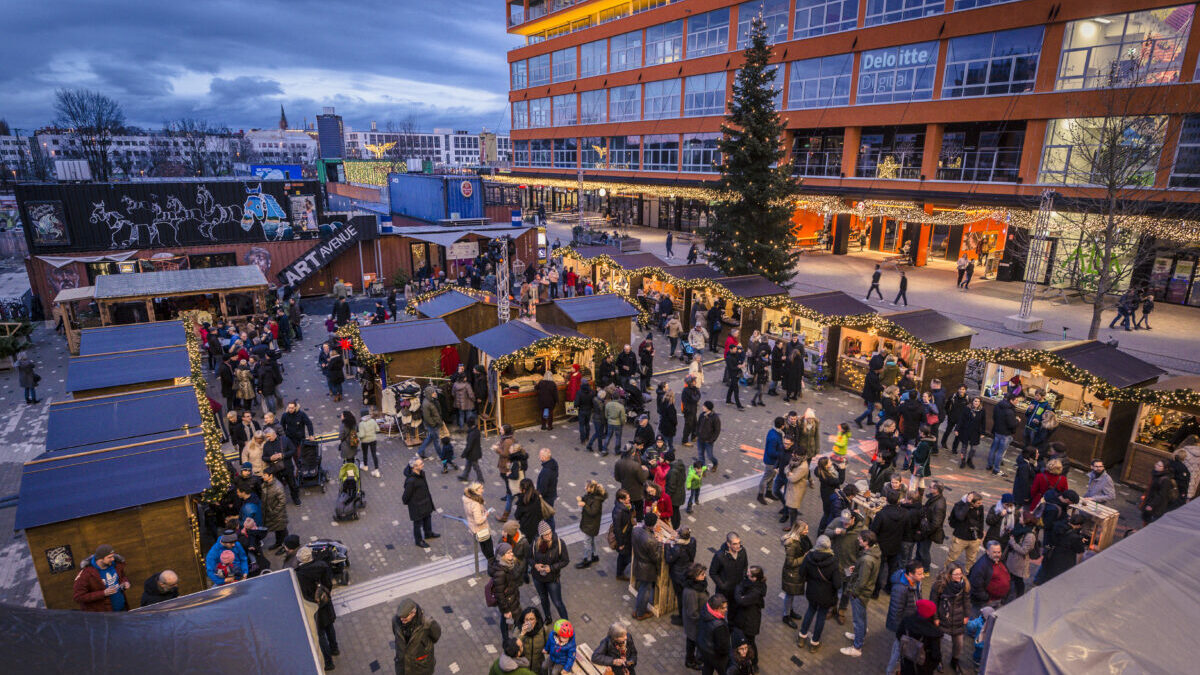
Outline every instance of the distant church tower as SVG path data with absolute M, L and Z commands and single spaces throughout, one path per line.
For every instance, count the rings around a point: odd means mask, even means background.
M 285 112 L 282 103 L 280 113 L 279 128 L 285 131 L 288 129 L 288 124 Z

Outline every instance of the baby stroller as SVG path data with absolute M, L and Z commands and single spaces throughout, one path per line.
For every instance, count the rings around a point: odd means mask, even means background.
M 348 569 L 350 565 L 349 556 L 349 548 L 338 540 L 324 539 L 319 539 L 308 543 L 309 547 L 312 551 L 314 560 L 324 560 L 329 564 L 336 583 L 344 585 L 349 585 L 350 574 Z
M 341 485 L 337 500 L 334 517 L 336 521 L 355 520 L 359 518 L 359 509 L 365 509 L 365 493 L 361 488 L 361 479 L 359 467 L 355 464 L 354 459 L 349 459 L 342 467 L 339 472 L 339 478 Z
M 690 364 L 697 352 L 695 348 L 685 339 L 681 341 L 679 355 L 680 360 L 685 364 Z
M 307 440 L 302 441 L 299 453 L 299 469 L 297 479 L 300 487 L 319 487 L 323 494 L 325 491 L 325 484 L 328 480 L 328 476 L 322 465 L 320 444 L 315 441 Z

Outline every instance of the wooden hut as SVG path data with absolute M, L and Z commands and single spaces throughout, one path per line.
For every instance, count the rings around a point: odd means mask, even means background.
M 626 293 L 641 286 L 642 276 L 629 274 L 633 271 L 646 267 L 662 267 L 665 263 L 655 255 L 643 252 L 623 253 L 616 253 L 614 249 L 603 247 L 584 247 L 576 250 L 579 255 L 589 260 L 602 254 L 607 255 L 616 265 L 603 262 L 585 264 L 576 258 L 564 257 L 564 264 L 567 269 L 575 269 L 577 274 L 581 274 L 592 279 L 594 285 L 599 291 L 599 282 L 604 281 L 608 282 L 610 290 Z
M 69 358 L 68 363 L 66 389 L 76 399 L 88 398 L 97 396 L 158 388 L 185 383 L 191 374 L 190 364 L 186 346 L 168 346 L 88 355 Z
M 388 357 L 386 372 L 388 384 L 411 378 L 442 377 L 439 367 L 442 349 L 447 346 L 457 347 L 459 340 L 446 321 L 438 318 L 371 325 L 360 328 L 360 334 L 363 342 L 371 355 Z
M 574 329 L 585 335 L 606 341 L 613 347 L 614 353 L 620 351 L 624 345 L 630 343 L 632 326 L 631 320 L 638 315 L 637 310 L 621 296 L 609 293 L 605 294 L 558 299 L 538 308 L 538 317 L 541 323 Z
M 692 294 L 687 292 L 684 287 L 669 280 L 661 280 L 647 276 L 642 279 L 640 287 L 635 289 L 639 296 L 648 295 L 652 292 L 664 293 L 670 296 L 676 313 L 679 317 L 684 331 L 690 331 L 694 312 L 691 304 Z M 699 279 L 714 279 L 722 276 L 721 272 L 705 264 L 692 264 L 663 267 L 661 271 L 682 282 Z
M 232 318 L 264 311 L 268 282 L 258 265 L 239 266 L 107 275 L 97 277 L 94 296 L 98 307 L 102 325 L 140 323 L 175 319 L 184 310 L 200 310 L 202 321 L 217 317 Z
M 164 569 L 173 569 L 179 576 L 181 594 L 203 590 L 205 579 L 192 497 L 210 486 L 199 408 L 194 389 L 191 385 L 51 404 L 45 452 L 23 466 L 15 528 L 24 532 L 47 607 L 57 609 L 79 609 L 73 598 L 73 581 L 81 564 L 102 544 L 109 544 L 125 559 L 127 575 L 132 585 L 125 596 L 133 608 L 139 603 L 141 580 Z
M 415 309 L 420 317 L 442 319 L 459 339 L 458 344 L 460 359 L 466 363 L 470 348 L 465 342 L 465 337 L 479 333 L 499 325 L 499 314 L 496 296 L 490 295 L 477 297 L 455 290 L 447 290 L 417 305 Z M 516 302 L 510 308 L 510 319 L 517 318 L 520 312 Z
M 707 309 L 714 301 L 722 305 L 724 320 L 723 332 L 718 338 L 718 344 L 722 344 L 728 331 L 737 328 L 743 345 L 748 344 L 750 336 L 762 324 L 762 310 L 736 301 L 725 300 L 707 291 L 693 291 L 694 298 L 692 302 L 694 307 L 698 302 Z M 718 278 L 713 281 L 740 299 L 786 298 L 787 290 L 762 276 L 753 274 Z
M 1170 462 L 1174 452 L 1184 445 L 1190 436 L 1200 436 L 1200 407 L 1181 404 L 1175 405 L 1142 404 L 1139 408 L 1138 421 L 1134 426 L 1121 475 L 1123 481 L 1141 487 L 1147 487 L 1155 461 Z M 1172 377 L 1150 384 L 1145 388 L 1160 391 L 1200 391 L 1200 376 L 1194 375 Z M 1185 487 L 1179 486 L 1182 492 Z
M 84 318 L 80 315 L 90 310 L 94 310 L 95 286 L 83 286 L 85 287 L 65 288 L 58 292 L 53 301 L 52 312 L 52 318 L 56 324 L 61 323 L 67 342 L 70 354 L 78 354 L 79 350 L 80 331 L 87 322 L 93 325 L 99 325 L 99 317 Z
M 1025 414 L 1034 391 L 1044 391 L 1051 402 L 1059 423 L 1049 440 L 1063 443 L 1073 464 L 1088 468 L 1093 459 L 1102 459 L 1115 477 L 1121 475 L 1118 465 L 1124 462 L 1139 413 L 1138 403 L 1110 401 L 1100 398 L 1083 384 L 1070 381 L 1064 372 L 1035 363 L 1008 360 L 986 364 L 982 387 L 982 399 L 990 420 L 992 409 L 1007 392 L 1017 393 L 1014 404 L 1021 429 L 1026 425 Z M 1011 349 L 1047 351 L 1118 388 L 1134 388 L 1153 384 L 1164 371 L 1111 345 L 1093 340 L 1061 340 L 1057 341 L 1028 341 L 1012 345 Z M 1024 447 L 1023 432 L 1013 436 L 1013 446 Z M 1020 377 L 1020 391 L 1015 391 L 1014 376 Z
M 843 388 L 856 393 L 861 391 L 868 363 L 872 355 L 881 350 L 896 356 L 915 371 L 915 379 L 922 390 L 928 389 L 930 381 L 935 378 L 941 380 L 943 389 L 952 393 L 964 380 L 964 368 L 962 363 L 943 363 L 934 355 L 922 353 L 916 346 L 897 339 L 880 335 L 873 331 L 842 327 L 841 332 L 836 382 Z M 952 351 L 969 348 L 975 331 L 933 310 L 923 309 L 888 315 L 888 319 L 926 344 L 943 351 Z
M 820 324 L 785 308 L 764 308 L 760 313 L 760 322 L 749 331 L 757 329 L 768 339 L 790 341 L 793 335 L 799 335 L 805 347 L 805 372 L 821 381 L 835 381 L 841 334 L 841 326 Z M 790 300 L 799 305 L 828 316 L 848 316 L 875 313 L 873 308 L 859 300 L 841 291 L 822 292 L 793 295 Z

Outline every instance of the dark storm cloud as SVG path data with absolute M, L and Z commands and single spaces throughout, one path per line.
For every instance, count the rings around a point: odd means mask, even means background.
M 413 116 L 419 126 L 506 127 L 507 68 L 504 54 L 520 41 L 504 32 L 503 4 L 486 0 L 408 0 L 341 2 L 306 0 L 194 0 L 190 2 L 45 0 L 39 3 L 14 3 L 5 11 L 6 57 L 0 69 L 0 115 L 16 126 L 32 129 L 50 122 L 55 88 L 86 87 L 103 91 L 120 100 L 130 123 L 153 128 L 170 118 L 203 116 L 235 128 L 273 126 L 281 103 L 294 124 L 313 119 L 323 106 L 334 105 L 352 127 Z

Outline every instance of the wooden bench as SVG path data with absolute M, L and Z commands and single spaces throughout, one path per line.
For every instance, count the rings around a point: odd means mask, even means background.
M 604 675 L 612 671 L 607 667 L 603 667 L 597 666 L 591 662 L 593 652 L 591 647 L 585 643 L 577 644 L 575 666 L 572 670 L 587 675 Z

